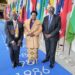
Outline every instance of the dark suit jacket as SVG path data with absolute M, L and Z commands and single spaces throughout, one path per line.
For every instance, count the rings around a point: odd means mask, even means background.
M 11 21 L 7 21 L 5 27 L 6 38 L 6 42 L 9 46 L 11 42 L 11 41 L 15 40 L 13 41 L 18 42 L 18 40 L 22 40 L 21 41 L 22 44 L 23 35 L 24 27 L 23 29 L 23 24 L 18 21 L 19 34 L 19 37 L 17 38 L 15 38 L 15 33 L 14 28 L 13 21 L 9 20 Z M 11 34 L 11 31 L 13 31 L 13 34 Z
M 47 33 L 45 34 L 51 34 L 53 36 L 51 38 L 58 40 L 59 38 L 59 31 L 61 27 L 61 20 L 60 16 L 54 15 L 53 14 L 53 19 L 52 19 L 50 27 L 48 29 L 48 16 L 45 17 L 43 22 L 42 27 L 43 34 Z M 44 38 L 46 39 L 45 35 Z

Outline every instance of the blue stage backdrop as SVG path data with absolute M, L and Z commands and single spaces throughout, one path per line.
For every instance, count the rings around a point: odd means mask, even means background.
M 71 73 L 67 71 L 67 70 L 57 63 L 56 63 L 54 68 L 52 69 L 49 68 L 49 62 L 48 62 L 44 64 L 41 63 L 41 61 L 45 58 L 45 54 L 40 50 L 38 51 L 39 55 L 37 56 L 39 56 L 38 63 L 34 65 L 32 64 L 27 64 L 27 50 L 25 42 L 25 38 L 23 42 L 24 43 L 22 49 L 21 47 L 20 56 L 20 62 L 23 62 L 23 66 L 22 67 L 18 67 L 14 68 L 16 69 L 12 68 L 10 59 L 9 54 L 9 50 L 5 42 L 5 31 L 4 33 L 5 22 L 1 20 L 0 23 L 0 75 L 73 75 Z

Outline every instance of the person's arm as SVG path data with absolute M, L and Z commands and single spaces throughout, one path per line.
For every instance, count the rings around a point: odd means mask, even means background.
M 10 25 L 9 21 L 7 21 L 5 27 L 5 32 L 6 36 L 9 40 L 8 41 L 9 43 L 13 43 L 14 41 L 14 40 L 10 34 L 8 27 L 9 23 Z
M 61 18 L 59 16 L 57 19 L 57 25 L 54 31 L 49 34 L 52 36 L 58 35 L 57 34 L 57 32 L 58 34 L 61 27 Z
M 20 46 L 22 43 L 24 32 L 24 30 L 23 23 L 19 23 L 21 22 L 17 23 L 20 25 L 20 33 L 19 31 L 20 34 L 18 42 L 18 46 Z
M 45 31 L 45 26 L 46 22 L 45 24 L 47 17 L 48 16 L 46 16 L 43 21 L 42 28 L 43 35 L 44 35 L 46 39 L 48 35 L 47 34 Z
M 23 23 L 20 23 L 21 26 L 20 31 L 20 40 L 22 41 L 23 40 L 24 28 Z
M 27 23 L 27 19 L 24 23 L 24 34 L 26 37 L 29 33 L 29 31 L 26 26 L 28 22 Z
M 42 24 L 42 31 L 44 34 L 44 27 L 45 17 Z
M 40 23 L 38 26 L 38 30 L 33 33 L 35 35 L 33 36 L 38 36 L 42 31 L 42 25 Z

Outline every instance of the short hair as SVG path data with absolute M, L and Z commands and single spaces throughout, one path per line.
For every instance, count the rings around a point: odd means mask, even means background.
M 53 11 L 54 14 L 55 8 L 53 6 L 50 7 Z
M 32 11 L 31 14 L 32 16 L 32 13 L 35 13 L 37 17 L 37 11 Z

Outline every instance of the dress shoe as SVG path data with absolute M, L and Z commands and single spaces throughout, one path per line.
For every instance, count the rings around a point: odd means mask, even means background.
M 33 64 L 37 64 L 37 60 L 38 59 L 32 61 Z
M 17 67 L 17 65 L 13 63 L 12 62 L 12 66 L 13 68 Z
M 41 62 L 44 63 L 49 61 L 49 59 L 45 59 Z
M 50 64 L 50 68 L 53 68 L 54 66 L 54 64 Z
M 30 64 L 30 60 L 29 61 L 28 59 L 27 64 Z
M 18 66 L 22 66 L 22 63 L 17 63 L 19 64 L 15 64 Z
M 38 60 L 37 58 L 35 61 L 35 64 L 37 64 Z

